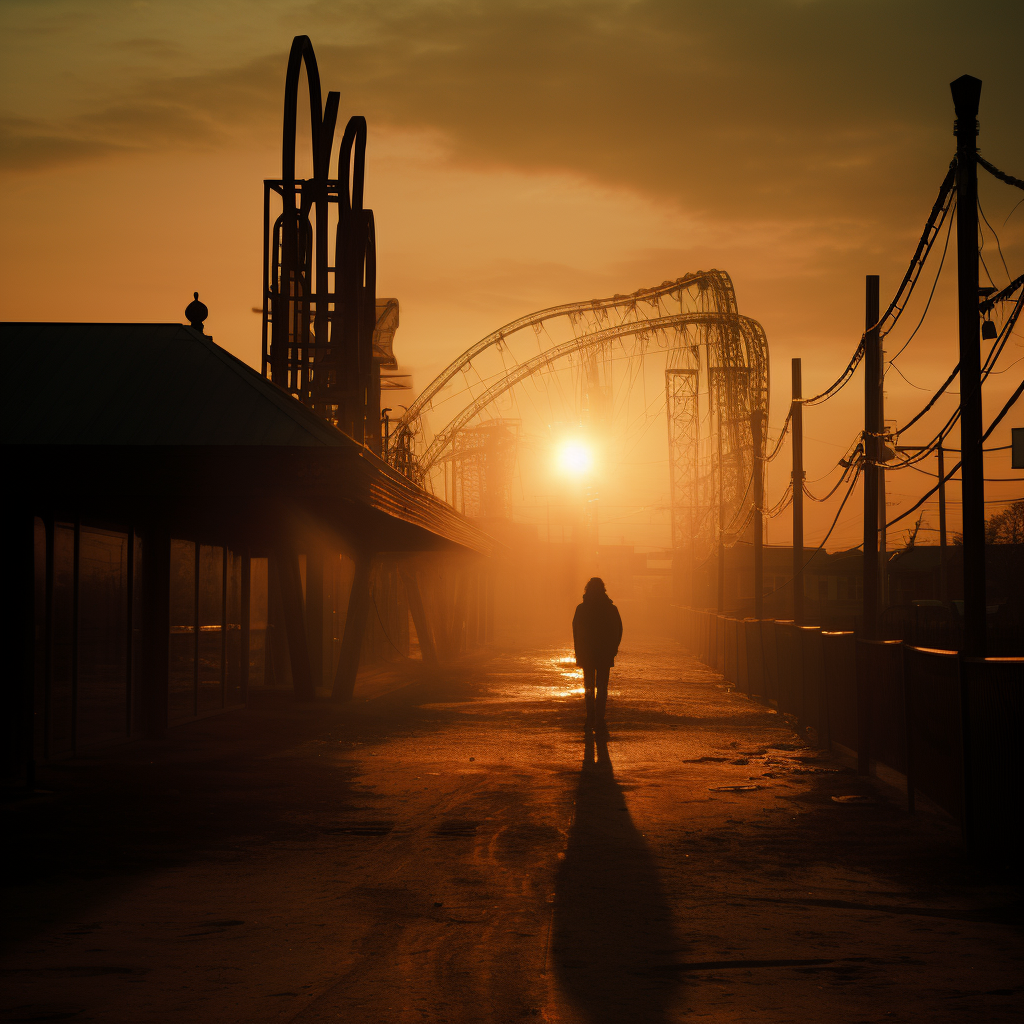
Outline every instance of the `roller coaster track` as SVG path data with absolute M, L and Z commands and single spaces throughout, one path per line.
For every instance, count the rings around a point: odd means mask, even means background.
M 570 318 L 591 315 L 599 317 L 610 309 L 624 307 L 636 308 L 641 303 L 656 304 L 664 296 L 673 295 L 693 287 L 711 290 L 718 300 L 716 306 L 718 311 L 724 313 L 736 313 L 735 295 L 731 279 L 723 272 L 713 270 L 706 272 L 696 272 L 653 288 L 639 290 L 628 295 L 616 295 L 610 298 L 564 304 L 538 311 L 513 321 L 487 336 L 465 351 L 427 386 L 396 426 L 396 432 L 418 421 L 423 411 L 448 384 L 476 358 L 489 348 L 500 345 L 506 337 L 525 329 L 539 327 L 548 321 L 565 316 Z
M 575 352 L 582 352 L 618 338 L 658 329 L 675 330 L 688 326 L 718 327 L 724 332 L 739 327 L 744 328 L 759 340 L 763 339 L 763 331 L 757 322 L 737 314 L 707 313 L 686 313 L 625 323 L 600 331 L 586 334 L 545 351 L 517 366 L 506 376 L 491 386 L 468 405 L 435 437 L 417 462 L 420 473 L 426 474 L 452 444 L 457 433 L 500 396 L 542 369 Z M 756 353 L 759 346 L 750 346 Z
M 439 467 L 460 457 L 460 440 L 502 397 L 535 376 L 582 356 L 590 359 L 616 341 L 635 339 L 627 359 L 650 359 L 649 338 L 657 335 L 667 367 L 690 367 L 680 372 L 693 374 L 692 416 L 698 406 L 713 418 L 683 443 L 670 428 L 670 457 L 675 468 L 670 487 L 675 518 L 692 508 L 693 524 L 673 531 L 708 543 L 716 526 L 736 537 L 752 514 L 751 481 L 755 467 L 750 421 L 753 412 L 767 412 L 769 377 L 767 340 L 759 323 L 738 313 L 733 283 L 725 271 L 712 270 L 693 273 L 628 295 L 557 305 L 517 319 L 480 340 L 455 359 L 426 387 L 395 426 L 389 445 L 388 460 L 424 487 Z M 466 392 L 449 390 L 450 384 L 464 374 Z M 440 418 L 444 425 L 431 435 L 428 420 Z M 669 416 L 689 416 L 676 401 Z M 522 349 L 535 341 L 541 350 L 529 355 Z

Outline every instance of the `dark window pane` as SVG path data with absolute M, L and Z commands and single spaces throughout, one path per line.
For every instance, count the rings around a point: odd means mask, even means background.
M 268 606 L 268 560 L 264 558 L 252 558 L 250 565 L 250 632 L 249 655 L 249 687 L 262 687 L 265 683 L 265 660 Z
M 227 560 L 227 619 L 225 681 L 226 705 L 231 706 L 242 703 L 240 662 L 241 652 L 241 556 L 229 550 Z
M 33 744 L 34 756 L 38 759 L 45 758 L 46 684 L 46 580 L 47 576 L 46 553 L 46 528 L 41 518 L 35 517 L 33 523 L 34 596 L 33 669 L 34 686 L 33 729 Z
M 49 716 L 50 722 L 50 756 L 55 758 L 73 753 L 72 665 L 74 610 L 74 529 L 70 526 L 56 523 L 54 534 L 52 669 Z
M 190 541 L 171 539 L 169 671 L 168 690 L 168 722 L 173 723 L 186 720 L 195 716 L 195 544 Z
M 143 731 L 144 725 L 141 718 L 143 703 L 140 697 L 143 684 L 143 628 L 144 616 L 143 585 L 143 561 L 144 557 L 143 544 L 139 534 L 134 534 L 132 541 L 134 547 L 133 576 L 132 641 L 131 651 L 132 663 L 132 734 L 136 735 Z
M 200 545 L 199 578 L 199 622 L 200 626 L 199 649 L 199 678 L 198 709 L 201 714 L 223 707 L 222 652 L 223 637 L 224 549 L 218 546 Z
M 127 738 L 127 544 L 128 536 L 81 528 L 80 533 L 79 576 L 79 624 L 77 748 L 81 749 L 111 744 Z

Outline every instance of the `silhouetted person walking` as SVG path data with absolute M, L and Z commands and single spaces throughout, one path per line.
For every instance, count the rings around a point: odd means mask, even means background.
M 578 605 L 572 622 L 576 662 L 583 670 L 587 724 L 604 722 L 610 669 L 613 665 L 622 636 L 622 623 L 618 610 L 607 595 L 604 581 L 594 576 L 586 583 L 582 603 Z

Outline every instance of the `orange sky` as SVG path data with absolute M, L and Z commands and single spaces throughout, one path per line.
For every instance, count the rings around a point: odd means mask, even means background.
M 0 318 L 41 320 L 178 320 L 196 288 L 212 311 L 206 327 L 221 345 L 258 365 L 262 178 L 278 176 L 283 69 L 293 34 L 313 38 L 325 88 L 341 90 L 341 117 L 363 112 L 369 120 L 367 202 L 377 214 L 380 294 L 399 296 L 403 313 L 395 349 L 420 386 L 476 339 L 515 317 L 552 304 L 634 290 L 701 268 L 725 268 L 735 280 L 740 310 L 765 325 L 772 356 L 772 426 L 781 424 L 788 400 L 789 358 L 802 356 L 807 394 L 826 386 L 845 363 L 863 328 L 863 275 L 880 273 L 884 301 L 901 277 L 954 148 L 948 81 L 966 72 L 983 79 L 980 146 L 990 161 L 1024 178 L 1023 6 L 1018 3 L 774 0 L 759 2 L 330 2 L 134 2 L 107 0 L 6 0 L 0 9 L 4 229 Z M 919 407 L 956 361 L 953 241 L 930 315 L 887 379 L 887 417 L 904 420 Z M 860 376 L 838 399 L 805 414 L 808 480 L 826 475 L 857 432 L 863 389 Z M 1024 194 L 982 176 L 982 201 L 1012 276 L 1024 271 Z M 985 389 L 986 422 L 1021 380 L 1021 329 Z M 907 469 L 889 480 L 892 516 L 930 486 L 926 477 Z M 1007 452 L 990 456 L 989 476 L 1017 481 L 988 485 L 992 502 L 1024 494 Z M 886 344 L 893 355 L 917 322 L 938 261 L 936 254 L 907 313 Z M 858 542 L 860 502 L 854 498 L 829 542 L 830 549 Z M 836 511 L 831 503 L 807 509 L 807 541 L 817 543 Z M 1006 284 L 1007 272 L 990 238 L 983 253 L 996 284 Z M 786 455 L 770 468 L 770 499 L 785 487 Z M 622 539 L 648 545 L 666 533 L 622 528 Z M 942 422 L 938 414 L 902 442 L 923 443 Z M 646 501 L 667 490 L 667 475 L 655 465 Z M 770 540 L 784 543 L 790 525 L 785 514 L 771 523 Z M 1006 444 L 1010 426 L 1024 423 L 1018 407 L 990 443 Z

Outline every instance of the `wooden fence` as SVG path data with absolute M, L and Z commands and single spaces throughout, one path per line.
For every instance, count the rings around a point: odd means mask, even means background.
M 917 793 L 927 797 L 961 824 L 967 844 L 978 852 L 1016 850 L 1024 803 L 1024 771 L 1019 750 L 1024 724 L 1024 657 L 962 659 L 957 652 L 909 646 L 898 640 L 866 641 L 849 632 L 832 632 L 783 620 L 740 619 L 705 610 L 680 608 L 678 624 L 682 640 L 696 656 L 750 698 L 795 718 L 795 728 L 811 745 L 855 755 L 861 774 L 877 774 L 881 765 L 905 779 L 908 810 L 913 812 Z

